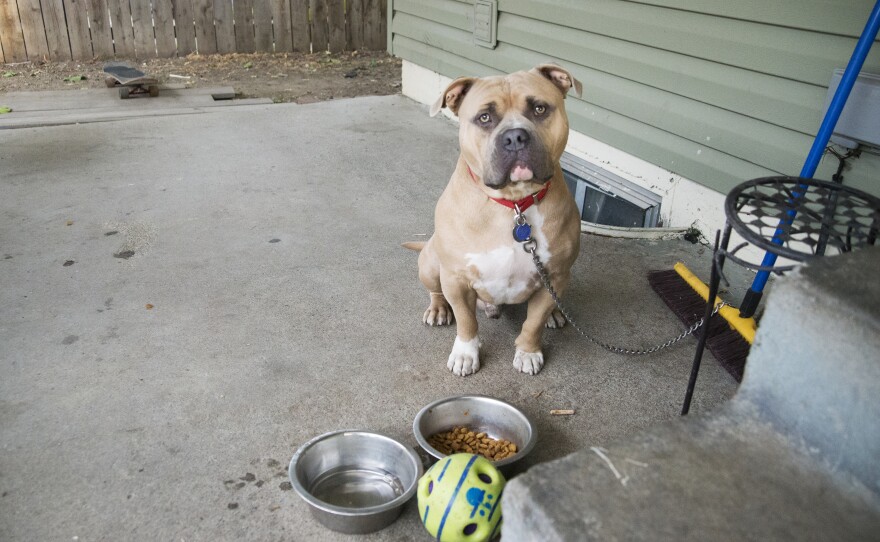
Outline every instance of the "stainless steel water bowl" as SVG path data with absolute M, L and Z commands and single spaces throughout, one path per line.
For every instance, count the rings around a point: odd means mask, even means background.
M 499 399 L 478 395 L 462 395 L 439 400 L 424 407 L 415 418 L 413 425 L 414 434 L 420 446 L 429 454 L 439 460 L 446 456 L 431 446 L 427 440 L 432 435 L 449 430 L 457 426 L 464 426 L 472 429 L 476 432 L 484 432 L 491 438 L 508 440 L 517 446 L 518 452 L 512 456 L 493 463 L 498 468 L 506 467 L 525 457 L 534 447 L 537 441 L 537 434 L 533 423 L 524 413 L 512 405 Z
M 316 437 L 299 448 L 292 458 L 289 468 L 289 477 L 293 488 L 308 504 L 313 515 L 322 524 L 332 530 L 352 534 L 369 533 L 386 527 L 398 517 L 405 503 L 415 494 L 418 480 L 423 472 L 422 463 L 413 449 L 387 436 L 365 431 L 335 431 Z

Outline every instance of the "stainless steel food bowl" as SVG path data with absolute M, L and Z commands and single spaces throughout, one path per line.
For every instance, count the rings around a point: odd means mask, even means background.
M 524 413 L 509 403 L 495 398 L 478 395 L 462 395 L 439 400 L 424 407 L 417 415 L 413 424 L 413 431 L 420 446 L 429 454 L 438 459 L 446 456 L 428 443 L 428 438 L 434 434 L 447 431 L 456 426 L 466 426 L 477 432 L 484 432 L 490 437 L 496 439 L 504 439 L 516 444 L 518 451 L 515 455 L 493 463 L 498 468 L 506 467 L 525 457 L 534 447 L 537 441 L 537 434 L 533 423 Z
M 318 436 L 300 447 L 292 458 L 289 468 L 289 477 L 293 488 L 308 504 L 313 515 L 321 523 L 332 530 L 352 534 L 369 533 L 386 527 L 398 517 L 404 505 L 416 492 L 418 480 L 423 472 L 422 463 L 413 449 L 387 436 L 365 431 L 335 431 Z

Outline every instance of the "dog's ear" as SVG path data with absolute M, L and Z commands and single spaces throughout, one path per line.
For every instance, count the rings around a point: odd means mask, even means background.
M 471 77 L 464 77 L 454 80 L 432 106 L 430 110 L 430 117 L 436 116 L 443 107 L 450 109 L 456 115 L 465 96 L 477 78 Z
M 534 67 L 531 71 L 548 79 L 562 92 L 563 96 L 566 96 L 569 90 L 574 86 L 576 96 L 580 97 L 582 94 L 582 86 L 581 82 L 574 78 L 569 71 L 555 64 L 545 64 Z

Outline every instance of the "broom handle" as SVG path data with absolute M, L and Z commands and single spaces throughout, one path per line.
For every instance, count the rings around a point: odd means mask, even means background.
M 806 179 L 813 177 L 855 82 L 880 28 L 880 0 L 875 4 L 834 95 L 799 176 Z M 753 316 L 769 277 L 769 271 L 757 271 L 757 273 L 741 304 L 740 317 L 747 318 Z M 789 218 L 782 220 L 771 241 L 778 245 L 783 245 L 784 226 L 791 223 L 796 215 L 795 211 L 788 211 Z M 767 251 L 761 264 L 762 267 L 772 267 L 777 259 L 777 254 Z M 807 187 L 802 186 L 805 192 Z

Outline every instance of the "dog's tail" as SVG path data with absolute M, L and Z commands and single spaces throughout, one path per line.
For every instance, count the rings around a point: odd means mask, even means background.
M 423 249 L 427 242 L 406 242 L 401 244 L 405 248 L 419 252 Z

